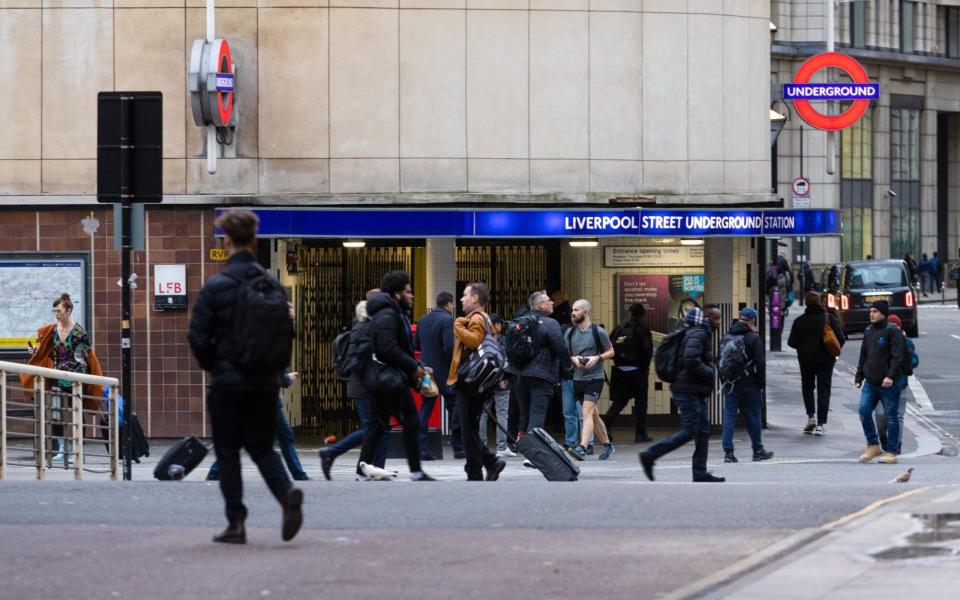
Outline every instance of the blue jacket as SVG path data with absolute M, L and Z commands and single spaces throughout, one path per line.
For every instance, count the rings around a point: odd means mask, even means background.
M 449 394 L 446 383 L 452 358 L 454 343 L 454 335 L 453 330 L 454 318 L 448 311 L 442 308 L 436 307 L 419 319 L 414 342 L 415 348 L 421 351 L 420 361 L 433 369 L 433 378 L 437 383 L 442 394 Z

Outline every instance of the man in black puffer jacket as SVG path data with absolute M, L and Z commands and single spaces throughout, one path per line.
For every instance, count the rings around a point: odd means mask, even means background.
M 380 362 L 400 370 L 406 376 L 411 387 L 425 375 L 424 369 L 414 357 L 410 323 L 406 313 L 412 305 L 413 297 L 409 276 L 404 271 L 393 271 L 384 275 L 380 284 L 380 292 L 367 301 L 367 311 L 370 317 L 369 330 L 372 334 L 371 344 L 373 352 Z M 433 481 L 432 477 L 421 471 L 418 434 L 419 418 L 409 387 L 397 395 L 388 395 L 367 386 L 370 394 L 374 417 L 371 428 L 365 432 L 360 459 L 360 463 L 373 464 L 377 448 L 384 432 L 389 430 L 390 417 L 396 417 L 403 427 L 404 447 L 412 481 Z
M 828 352 L 823 342 L 824 324 L 828 322 L 842 348 L 846 340 L 841 324 L 835 315 L 828 312 L 820 303 L 820 296 L 815 292 L 809 292 L 804 299 L 806 306 L 804 313 L 795 320 L 791 328 L 787 345 L 796 349 L 801 373 L 801 389 L 808 419 L 803 433 L 818 436 L 825 435 L 831 396 L 832 378 L 836 358 Z M 814 392 L 816 388 L 816 404 L 814 400 Z
M 706 398 L 713 391 L 715 380 L 714 358 L 711 348 L 711 333 L 720 326 L 721 316 L 719 308 L 707 305 L 704 310 L 694 307 L 687 312 L 684 323 L 685 332 L 681 350 L 681 367 L 671 386 L 673 397 L 681 413 L 682 423 L 681 430 L 655 444 L 640 454 L 640 461 L 647 477 L 653 481 L 653 466 L 656 460 L 690 441 L 695 440 L 695 451 L 693 457 L 693 482 L 724 482 L 724 478 L 715 476 L 707 471 L 707 460 L 710 425 Z
M 204 286 L 194 306 L 188 334 L 190 346 L 200 366 L 212 375 L 207 401 L 217 459 L 220 464 L 220 488 L 226 502 L 227 530 L 213 538 L 215 542 L 241 544 L 246 542 L 244 522 L 248 512 L 242 501 L 240 449 L 245 448 L 256 464 L 271 491 L 284 509 L 282 538 L 287 541 L 297 533 L 302 522 L 302 491 L 293 486 L 273 445 L 276 429 L 276 405 L 283 369 L 274 373 L 246 372 L 230 361 L 240 343 L 236 338 L 235 309 L 243 282 L 260 276 L 265 272 L 256 262 L 253 252 L 256 247 L 257 216 L 249 211 L 231 211 L 219 217 L 216 224 L 225 232 L 225 244 L 230 256 L 224 272 L 213 276 Z
M 742 374 L 729 381 L 724 381 L 722 388 L 724 400 L 724 414 L 722 430 L 722 444 L 725 454 L 724 462 L 734 463 L 739 461 L 735 455 L 733 437 L 738 413 L 743 415 L 752 445 L 754 461 L 764 461 L 773 457 L 773 453 L 764 449 L 762 442 L 762 391 L 765 387 L 765 355 L 763 341 L 755 331 L 758 315 L 753 308 L 745 307 L 740 311 L 738 320 L 732 324 L 725 339 L 736 341 L 735 336 L 742 336 L 746 361 Z M 723 355 L 724 341 L 721 340 L 721 357 L 718 364 L 723 365 Z M 736 345 L 727 347 L 736 349 Z M 725 374 L 721 368 L 721 377 Z
M 878 403 L 882 401 L 885 414 L 894 415 L 898 413 L 900 389 L 897 383 L 901 378 L 906 346 L 902 332 L 894 325 L 888 322 L 889 304 L 885 301 L 875 301 L 868 312 L 871 323 L 865 331 L 854 382 L 859 389 L 862 385 L 859 412 L 867 446 L 859 461 L 865 463 L 882 454 L 878 462 L 885 464 L 896 464 L 900 433 L 899 421 L 895 418 L 886 419 L 887 437 L 887 446 L 881 449 L 873 413 Z

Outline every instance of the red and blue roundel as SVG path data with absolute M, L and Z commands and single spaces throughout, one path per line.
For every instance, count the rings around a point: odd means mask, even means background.
M 804 62 L 795 75 L 793 83 L 783 85 L 784 99 L 792 101 L 799 115 L 811 126 L 823 130 L 841 130 L 852 125 L 864 115 L 870 102 L 879 98 L 879 84 L 871 83 L 863 66 L 851 56 L 834 52 L 824 52 L 813 56 Z M 832 67 L 842 70 L 850 77 L 853 83 L 809 83 L 813 75 L 822 69 Z M 838 115 L 826 115 L 821 113 L 810 104 L 811 100 L 828 100 L 851 101 L 850 108 Z

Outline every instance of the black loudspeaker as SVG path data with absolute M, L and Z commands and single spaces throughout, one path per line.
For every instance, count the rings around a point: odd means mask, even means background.
M 162 94 L 158 92 L 99 92 L 98 99 L 97 195 L 100 203 L 119 203 L 125 201 L 136 203 L 162 203 Z

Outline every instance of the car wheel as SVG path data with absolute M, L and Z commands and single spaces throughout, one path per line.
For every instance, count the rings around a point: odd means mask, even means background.
M 918 322 L 915 322 L 906 329 L 907 336 L 911 338 L 917 338 L 919 334 L 918 329 Z

